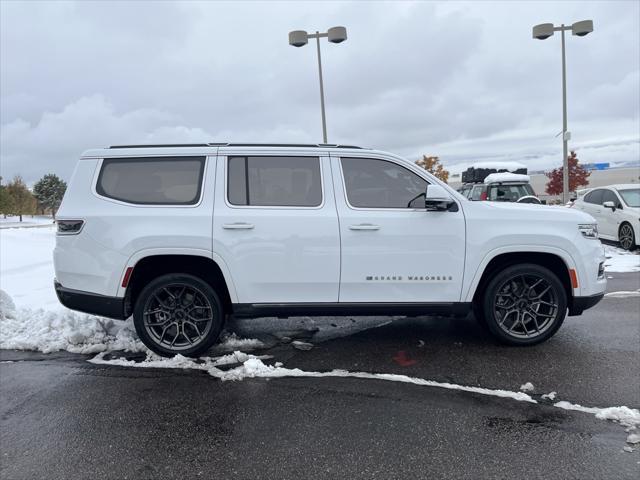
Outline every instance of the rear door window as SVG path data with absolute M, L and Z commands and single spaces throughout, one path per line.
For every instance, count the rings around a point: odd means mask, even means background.
M 237 156 L 228 158 L 227 179 L 227 197 L 230 204 L 241 206 L 278 206 L 301 207 L 316 207 L 322 204 L 322 189 L 320 165 L 319 157 Z
M 593 204 L 602 205 L 603 191 L 602 189 L 598 189 L 588 193 L 584 198 L 584 202 Z
M 137 157 L 104 159 L 101 168 L 96 187 L 96 192 L 105 197 L 129 203 L 147 205 L 192 205 L 197 203 L 200 197 L 205 163 L 205 156 L 200 157 Z

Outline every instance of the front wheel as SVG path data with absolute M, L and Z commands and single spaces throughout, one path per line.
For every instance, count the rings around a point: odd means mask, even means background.
M 634 231 L 632 226 L 628 223 L 623 223 L 619 230 L 619 237 L 618 235 L 620 246 L 624 249 L 630 251 L 634 249 L 636 243 Z
M 179 354 L 187 356 L 197 356 L 207 351 L 217 340 L 223 325 L 223 309 L 219 298 L 211 286 L 199 278 L 188 274 L 167 274 L 154 279 L 142 290 L 136 301 L 134 309 L 134 323 L 138 336 L 149 349 L 160 355 L 169 357 Z
M 554 335 L 564 321 L 567 309 L 567 294 L 561 282 L 553 272 L 546 268 L 535 264 L 523 264 L 508 267 L 496 274 L 487 285 L 482 300 L 482 311 L 485 323 L 493 335 L 502 342 L 511 345 L 533 345 L 544 341 Z

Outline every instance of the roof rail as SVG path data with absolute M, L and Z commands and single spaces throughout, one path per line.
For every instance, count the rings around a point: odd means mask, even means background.
M 298 144 L 276 143 L 235 143 L 220 142 L 216 143 L 184 144 L 167 144 L 115 145 L 113 145 L 107 148 L 112 149 L 150 148 L 170 148 L 193 147 L 213 147 L 220 146 L 243 147 L 291 147 L 334 148 L 357 149 L 362 149 L 362 147 L 349 145 L 327 144 Z
M 293 147 L 332 148 L 343 148 L 358 149 L 362 149 L 362 147 L 346 145 L 332 144 L 325 144 L 321 143 L 317 144 L 299 144 L 277 143 L 230 143 L 225 146 L 238 147 Z
M 112 149 L 120 149 L 141 148 L 169 148 L 192 147 L 207 147 L 211 145 L 207 144 L 147 144 L 145 145 L 114 145 L 107 148 Z

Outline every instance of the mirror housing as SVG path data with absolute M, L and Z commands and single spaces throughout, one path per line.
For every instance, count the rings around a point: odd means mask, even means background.
M 447 211 L 455 202 L 447 190 L 441 186 L 436 184 L 428 184 L 425 193 L 425 207 L 427 211 Z
M 616 206 L 613 201 L 607 201 L 603 203 L 603 207 L 608 208 L 609 208 L 613 211 L 617 210 L 616 209 Z

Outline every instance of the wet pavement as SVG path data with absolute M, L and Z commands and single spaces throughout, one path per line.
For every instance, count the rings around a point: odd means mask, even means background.
M 352 378 L 259 378 L 222 382 L 201 371 L 140 369 L 90 364 L 85 361 L 92 356 L 0 351 L 0 479 L 311 478 L 637 478 L 640 471 L 640 447 L 630 453 L 623 451 L 627 434 L 622 426 L 584 413 L 561 410 L 548 403 L 532 404 L 482 395 L 400 383 Z M 236 322 L 231 326 L 240 335 L 261 338 L 268 347 L 255 353 L 272 355 L 286 367 L 313 371 L 344 370 L 390 373 L 464 385 L 517 391 L 526 381 L 535 385 L 534 397 L 556 390 L 557 399 L 594 407 L 626 406 L 640 408 L 640 297 L 607 298 L 580 317 L 569 317 L 555 337 L 539 347 L 519 348 L 498 345 L 469 318 L 461 321 L 439 318 L 390 319 L 312 318 Z M 610 274 L 608 291 L 640 289 L 640 274 Z M 315 344 L 311 350 L 299 350 L 291 344 L 296 339 Z M 359 331 L 365 325 L 378 327 Z

